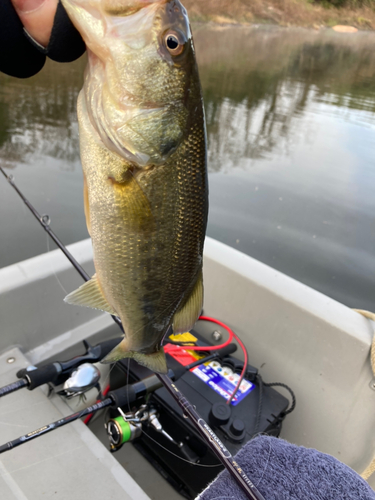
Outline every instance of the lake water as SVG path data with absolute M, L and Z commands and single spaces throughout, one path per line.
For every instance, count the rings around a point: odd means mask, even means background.
M 224 242 L 352 307 L 375 310 L 375 164 L 375 33 L 339 34 L 329 30 L 318 32 L 293 28 L 257 27 L 226 27 L 198 25 L 193 28 L 207 115 L 210 204 L 208 235 Z M 0 75 L 0 161 L 15 177 L 17 183 L 39 212 L 50 214 L 52 228 L 66 244 L 88 237 L 83 213 L 82 176 L 79 158 L 78 131 L 75 108 L 85 62 L 84 58 L 72 64 L 60 65 L 49 62 L 40 74 L 28 80 L 19 80 Z M 4 179 L 0 175 L 0 268 L 54 248 L 43 231 Z

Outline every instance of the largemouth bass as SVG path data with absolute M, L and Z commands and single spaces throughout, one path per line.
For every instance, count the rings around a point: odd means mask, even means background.
M 202 97 L 190 27 L 186 11 L 178 0 L 62 0 L 68 14 L 84 39 L 88 50 L 88 60 L 83 87 L 78 98 L 78 111 L 81 157 L 84 174 L 84 203 L 87 226 L 92 240 L 96 274 L 89 281 L 65 298 L 68 303 L 87 306 L 103 310 L 120 317 L 125 331 L 125 338 L 104 360 L 110 362 L 130 356 L 155 372 L 167 373 L 167 366 L 161 341 L 171 326 L 175 334 L 190 330 L 199 316 L 203 304 L 202 259 L 208 207 L 208 194 L 206 164 L 206 137 Z

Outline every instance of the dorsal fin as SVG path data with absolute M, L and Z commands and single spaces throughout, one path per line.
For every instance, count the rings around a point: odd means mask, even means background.
M 112 307 L 107 301 L 103 295 L 97 279 L 96 273 L 92 278 L 77 289 L 69 294 L 65 297 L 64 301 L 70 304 L 89 307 L 96 309 L 102 310 L 109 313 L 113 315 L 117 315 L 116 311 Z
M 173 333 L 183 333 L 191 330 L 198 318 L 201 312 L 203 304 L 203 284 L 202 271 L 200 271 L 193 289 L 189 297 L 175 314 L 173 320 Z

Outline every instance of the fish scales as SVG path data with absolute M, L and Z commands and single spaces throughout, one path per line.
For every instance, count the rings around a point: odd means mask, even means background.
M 206 138 L 202 97 L 190 28 L 186 12 L 178 0 L 63 0 L 65 8 L 87 44 L 89 61 L 85 76 L 85 83 L 78 100 L 81 157 L 84 174 L 84 195 L 86 219 L 92 241 L 96 274 L 91 280 L 66 298 L 67 302 L 102 309 L 121 318 L 125 331 L 125 338 L 105 360 L 112 361 L 132 356 L 140 363 L 156 371 L 166 373 L 167 367 L 161 343 L 170 326 L 175 333 L 191 329 L 201 310 L 203 298 L 202 259 L 208 207 L 208 193 L 206 163 Z
M 186 145 L 171 156 L 165 165 L 148 171 L 140 175 L 138 181 L 146 197 L 152 201 L 150 212 L 151 221 L 140 224 L 140 231 L 134 230 L 124 231 L 128 221 L 130 226 L 136 225 L 122 205 L 123 200 L 112 188 L 111 184 L 101 183 L 103 190 L 88 190 L 95 193 L 90 199 L 90 207 L 92 207 L 91 228 L 97 274 L 100 282 L 110 283 L 110 289 L 106 290 L 106 298 L 124 321 L 124 327 L 129 337 L 133 335 L 139 338 L 139 331 L 155 328 L 149 324 L 154 318 L 159 323 L 165 322 L 162 327 L 164 331 L 181 300 L 188 294 L 192 276 L 196 276 L 201 267 L 201 259 L 204 236 L 204 225 L 202 221 L 203 205 L 202 194 L 206 188 L 205 176 L 200 172 L 204 148 L 197 152 L 197 143 L 203 144 L 204 140 L 198 126 L 186 138 Z M 87 164 L 95 166 L 95 155 L 92 147 L 88 152 Z M 127 319 L 131 312 L 130 307 L 136 308 L 131 317 L 131 329 Z M 87 172 L 87 178 L 96 182 L 96 177 Z M 110 213 L 106 208 L 110 199 L 109 205 L 113 207 Z M 173 225 L 167 222 L 173 219 Z

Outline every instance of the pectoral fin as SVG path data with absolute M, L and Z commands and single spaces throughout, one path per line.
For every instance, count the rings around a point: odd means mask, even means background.
M 198 318 L 201 312 L 203 304 L 203 282 L 202 271 L 200 272 L 197 279 L 193 289 L 191 293 L 186 302 L 184 302 L 182 307 L 175 313 L 173 321 L 173 333 L 183 333 L 191 330 Z
M 124 358 L 131 358 L 135 359 L 138 363 L 146 367 L 155 372 L 164 374 L 168 372 L 165 355 L 163 348 L 156 352 L 151 354 L 145 354 L 134 351 L 128 350 L 128 339 L 125 337 L 120 344 L 115 347 L 101 362 L 104 363 L 112 363 Z
M 130 169 L 124 173 L 124 178 L 120 181 L 112 177 L 108 177 L 111 183 L 115 194 L 118 207 L 123 212 L 123 223 L 125 228 L 129 231 L 142 232 L 147 233 L 155 230 L 155 222 L 149 200 L 143 191 L 134 174 Z
M 116 311 L 112 307 L 107 301 L 104 297 L 95 274 L 89 281 L 85 283 L 76 290 L 72 292 L 65 297 L 64 301 L 70 304 L 89 307 L 96 309 L 102 310 L 109 313 L 113 315 L 117 315 Z

